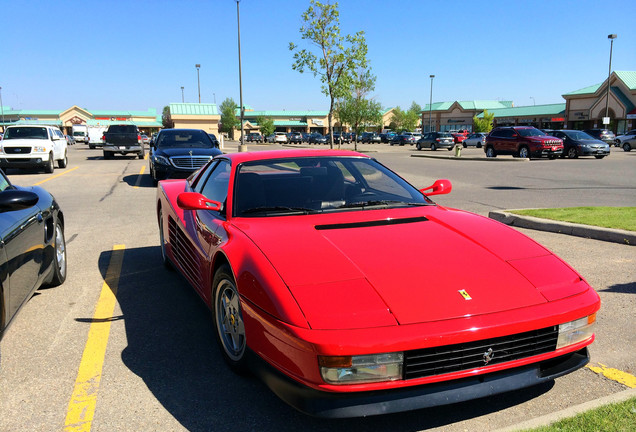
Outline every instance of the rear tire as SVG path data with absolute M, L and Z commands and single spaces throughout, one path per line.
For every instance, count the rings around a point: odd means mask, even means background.
M 432 151 L 436 151 L 437 148 L 435 144 L 431 144 L 431 147 L 430 147 Z
M 626 142 L 624 143 L 623 143 L 622 147 L 625 152 L 628 152 L 632 150 L 630 143 Z
M 578 155 L 576 149 L 577 148 L 571 147 L 568 149 L 567 156 L 570 159 L 574 159 L 578 157 Z
M 55 259 L 52 279 L 49 286 L 59 286 L 65 282 L 67 271 L 67 259 L 65 239 L 64 234 L 64 230 L 60 221 L 56 221 L 54 243 L 54 249 Z

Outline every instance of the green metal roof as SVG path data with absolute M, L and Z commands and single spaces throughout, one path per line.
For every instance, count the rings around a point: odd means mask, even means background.
M 473 101 L 456 101 L 436 102 L 431 105 L 427 104 L 422 110 L 423 112 L 428 111 L 447 111 L 456 103 L 460 105 L 465 110 L 482 111 L 486 109 L 490 110 L 506 108 L 509 108 L 513 106 L 513 101 L 480 100 L 475 100 Z M 428 107 L 432 106 L 432 108 Z
M 614 75 L 615 73 L 625 84 L 628 88 L 632 91 L 636 90 L 636 71 L 614 71 Z
M 171 103 L 169 106 L 171 115 L 220 115 L 216 104 L 211 104 L 185 103 Z
M 576 95 L 593 94 L 598 90 L 602 83 L 601 83 L 590 86 L 561 95 L 564 96 L 572 96 Z
M 329 111 L 288 111 L 282 110 L 280 111 L 245 111 L 244 117 L 248 117 L 252 118 L 260 116 L 265 117 L 326 117 L 329 113 Z
M 58 126 L 62 126 L 62 122 L 59 120 L 25 120 L 21 119 L 11 124 L 20 125 L 45 125 Z
M 494 118 L 505 117 L 513 117 L 536 116 L 564 114 L 566 105 L 565 103 L 561 103 L 557 104 L 538 105 L 506 108 L 488 110 L 489 114 L 494 114 Z M 476 116 L 479 118 L 483 118 L 483 112 Z
M 281 126 L 298 127 L 302 126 L 305 127 L 307 126 L 307 122 L 303 121 L 290 121 L 283 120 L 279 121 L 274 121 L 274 125 L 277 126 Z

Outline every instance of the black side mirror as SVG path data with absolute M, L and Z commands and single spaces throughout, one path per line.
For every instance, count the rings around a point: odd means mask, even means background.
M 37 194 L 33 192 L 16 189 L 8 189 L 0 193 L 0 212 L 13 211 L 20 210 L 32 207 L 37 204 L 39 198 Z

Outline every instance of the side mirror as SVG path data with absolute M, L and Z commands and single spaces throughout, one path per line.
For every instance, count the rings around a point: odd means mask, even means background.
M 38 195 L 33 192 L 16 189 L 8 189 L 0 193 L 0 212 L 13 211 L 26 209 L 35 206 L 39 199 Z
M 450 181 L 445 179 L 438 180 L 432 185 L 426 188 L 420 189 L 421 193 L 427 196 L 446 194 L 450 193 L 452 189 L 452 185 Z M 429 193 L 425 191 L 431 190 Z
M 184 210 L 204 210 L 221 211 L 222 203 L 208 199 L 204 196 L 198 193 L 194 192 L 185 192 L 178 195 L 177 199 L 177 203 L 178 207 Z

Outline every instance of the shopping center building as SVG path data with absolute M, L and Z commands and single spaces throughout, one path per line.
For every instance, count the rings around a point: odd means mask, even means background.
M 496 101 L 492 100 L 437 102 L 424 107 L 421 114 L 422 130 L 426 131 L 473 130 L 473 117 L 483 117 L 484 110 L 494 114 L 493 125 L 527 125 L 551 129 L 570 128 L 574 129 L 607 128 L 618 134 L 636 128 L 636 71 L 614 71 L 609 78 L 601 83 L 563 94 L 564 103 L 514 107 L 512 101 Z M 8 107 L 1 107 L 2 115 L 0 125 L 23 124 L 46 124 L 59 126 L 68 135 L 73 125 L 85 124 L 90 129 L 103 129 L 114 123 L 135 123 L 143 133 L 150 134 L 162 128 L 162 117 L 152 108 L 147 111 L 94 111 L 74 106 L 63 111 L 27 110 L 15 110 Z M 328 110 L 306 111 L 257 111 L 247 106 L 244 115 L 244 132 L 259 132 L 259 118 L 268 118 L 273 120 L 276 131 L 287 132 L 298 131 L 328 133 Z M 221 116 L 216 104 L 170 103 L 169 108 L 172 122 L 176 128 L 193 128 L 202 129 L 209 133 L 219 134 Z M 383 111 L 382 125 L 367 126 L 368 130 L 379 130 L 390 128 L 393 109 L 387 109 Z M 333 122 L 334 129 L 348 131 L 348 125 L 341 125 L 334 117 Z M 604 125 L 604 117 L 609 117 L 609 125 Z M 238 129 L 233 136 L 241 135 Z

